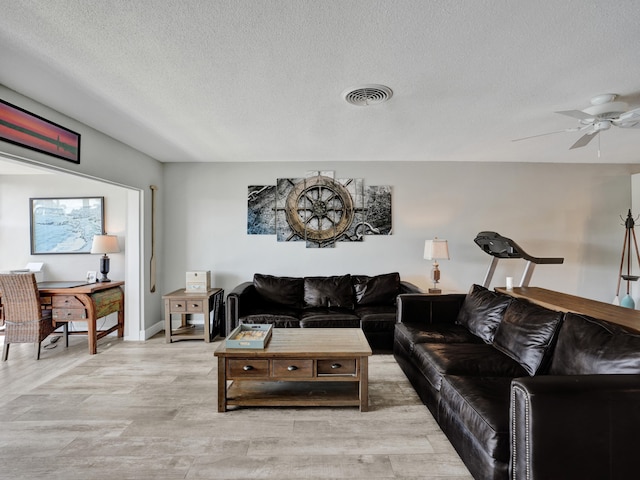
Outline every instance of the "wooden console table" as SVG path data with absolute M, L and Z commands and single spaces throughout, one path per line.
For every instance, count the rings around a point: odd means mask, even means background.
M 76 322 L 87 322 L 87 331 L 72 331 L 68 334 L 86 334 L 88 338 L 89 355 L 97 354 L 97 340 L 117 330 L 119 338 L 124 336 L 124 293 L 122 287 L 125 283 L 121 281 L 113 281 L 111 282 L 98 283 L 66 288 L 59 288 L 39 287 L 40 299 L 43 308 L 52 310 L 52 318 L 55 323 Z M 97 330 L 97 320 L 114 312 L 118 313 L 117 324 L 105 330 Z
M 549 309 L 557 311 L 578 313 L 607 321 L 621 326 L 634 332 L 640 333 L 640 311 L 610 304 L 537 287 L 515 287 L 509 290 L 499 287 L 494 290 L 517 298 L 521 298 Z

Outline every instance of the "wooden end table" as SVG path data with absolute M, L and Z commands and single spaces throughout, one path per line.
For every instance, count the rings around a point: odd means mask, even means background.
M 368 411 L 368 358 L 373 353 L 362 330 L 357 328 L 312 328 L 296 329 L 274 328 L 271 339 L 264 349 L 249 349 L 227 348 L 224 341 L 213 354 L 218 358 L 218 412 L 225 412 L 229 406 L 358 406 L 362 412 Z
M 220 288 L 211 288 L 204 292 L 188 292 L 184 289 L 180 289 L 163 296 L 165 319 L 165 338 L 167 343 L 178 340 L 203 339 L 208 343 L 212 342 L 220 325 L 220 316 L 223 302 L 224 290 Z M 187 325 L 187 315 L 200 314 L 204 316 L 203 328 L 193 325 Z M 171 314 L 181 314 L 181 323 L 180 327 L 173 329 L 171 319 Z

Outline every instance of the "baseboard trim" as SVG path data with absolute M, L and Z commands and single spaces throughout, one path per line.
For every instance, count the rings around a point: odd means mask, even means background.
M 144 330 L 144 339 L 145 341 L 152 337 L 158 333 L 164 330 L 164 321 L 159 321 L 148 328 Z

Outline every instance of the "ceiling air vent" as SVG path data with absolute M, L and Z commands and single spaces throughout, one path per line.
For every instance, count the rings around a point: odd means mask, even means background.
M 344 94 L 344 98 L 349 103 L 358 106 L 366 106 L 378 104 L 385 102 L 391 98 L 394 92 L 389 87 L 382 85 L 367 85 L 353 89 L 348 89 Z

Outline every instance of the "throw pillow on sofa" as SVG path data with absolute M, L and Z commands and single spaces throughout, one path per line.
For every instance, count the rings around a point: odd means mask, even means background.
M 502 320 L 505 310 L 511 301 L 512 297 L 495 292 L 490 291 L 484 287 L 479 285 L 473 285 L 466 296 L 457 318 L 456 323 L 466 327 L 470 332 L 479 337 L 486 343 L 492 344 L 496 330 Z
M 304 277 L 304 307 L 310 307 L 345 308 L 350 309 L 354 308 L 353 288 L 350 274 L 342 276 L 316 277 Z
M 392 273 L 379 275 L 373 277 L 363 276 L 353 276 L 353 287 L 355 292 L 356 302 L 359 305 L 391 305 L 395 304 L 396 297 L 400 292 L 400 274 L 396 272 Z
M 493 346 L 521 364 L 530 375 L 534 376 L 545 368 L 551 355 L 553 344 L 565 313 L 555 311 L 524 301 L 513 299 L 505 311 L 503 319 L 495 332 Z
M 303 279 L 291 277 L 279 277 L 268 275 L 258 274 L 254 274 L 253 284 L 257 292 L 262 298 L 268 302 L 295 308 L 301 308 L 303 297 Z
M 585 316 L 572 313 L 567 313 L 559 334 L 550 369 L 550 374 L 559 375 L 618 374 L 640 374 L 640 335 L 630 333 L 622 328 L 604 321 Z

